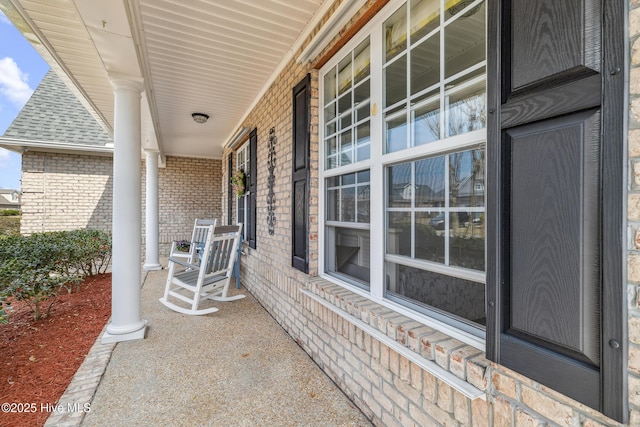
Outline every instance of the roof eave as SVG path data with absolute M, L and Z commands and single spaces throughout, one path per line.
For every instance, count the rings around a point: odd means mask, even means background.
M 98 156 L 113 156 L 113 147 L 105 146 L 95 146 L 58 142 L 19 139 L 3 137 L 0 137 L 0 147 L 21 154 L 30 151 L 69 154 L 91 155 Z

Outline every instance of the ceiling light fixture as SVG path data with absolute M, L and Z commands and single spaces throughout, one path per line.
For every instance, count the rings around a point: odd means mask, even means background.
M 194 121 L 199 124 L 203 124 L 206 123 L 209 118 L 209 115 L 202 113 L 192 113 L 192 115 L 191 115 Z

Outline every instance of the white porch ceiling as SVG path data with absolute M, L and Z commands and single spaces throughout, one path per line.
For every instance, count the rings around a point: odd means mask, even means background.
M 19 26 L 54 69 L 68 75 L 68 80 L 109 129 L 113 129 L 113 94 L 108 78 L 109 72 L 145 78 L 146 95 L 143 101 L 143 145 L 149 147 L 157 146 L 163 155 L 172 155 L 217 158 L 221 157 L 222 145 L 231 138 L 254 101 L 278 69 L 290 59 L 319 18 L 335 0 L 182 0 L 0 0 L 0 7 Z M 211 119 L 204 125 L 196 124 L 191 117 L 193 111 L 208 114 Z

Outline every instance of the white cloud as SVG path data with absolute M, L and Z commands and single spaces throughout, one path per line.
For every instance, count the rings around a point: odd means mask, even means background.
M 4 96 L 10 101 L 19 109 L 21 109 L 30 97 L 33 91 L 28 84 L 28 74 L 21 71 L 15 61 L 9 57 L 0 59 L 0 95 Z
M 7 166 L 8 162 L 9 164 L 10 156 L 10 152 L 7 150 L 3 148 L 0 148 L 0 166 Z
M 2 11 L 0 11 L 0 24 L 8 24 L 12 25 L 11 21 L 10 21 Z

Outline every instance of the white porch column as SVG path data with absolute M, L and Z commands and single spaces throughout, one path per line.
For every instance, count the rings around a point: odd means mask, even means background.
M 112 245 L 113 249 L 112 264 L 112 318 L 102 338 L 103 343 L 125 341 L 145 338 L 146 321 L 141 319 L 141 140 L 141 116 L 140 102 L 143 85 L 141 79 L 123 76 L 109 75 L 115 94 L 114 116 L 113 196 Z
M 146 221 L 146 254 L 145 263 L 143 267 L 144 271 L 153 270 L 159 270 L 162 268 L 159 261 L 159 214 L 158 191 L 158 160 L 159 152 L 148 150 L 146 152 L 146 215 L 145 217 Z

